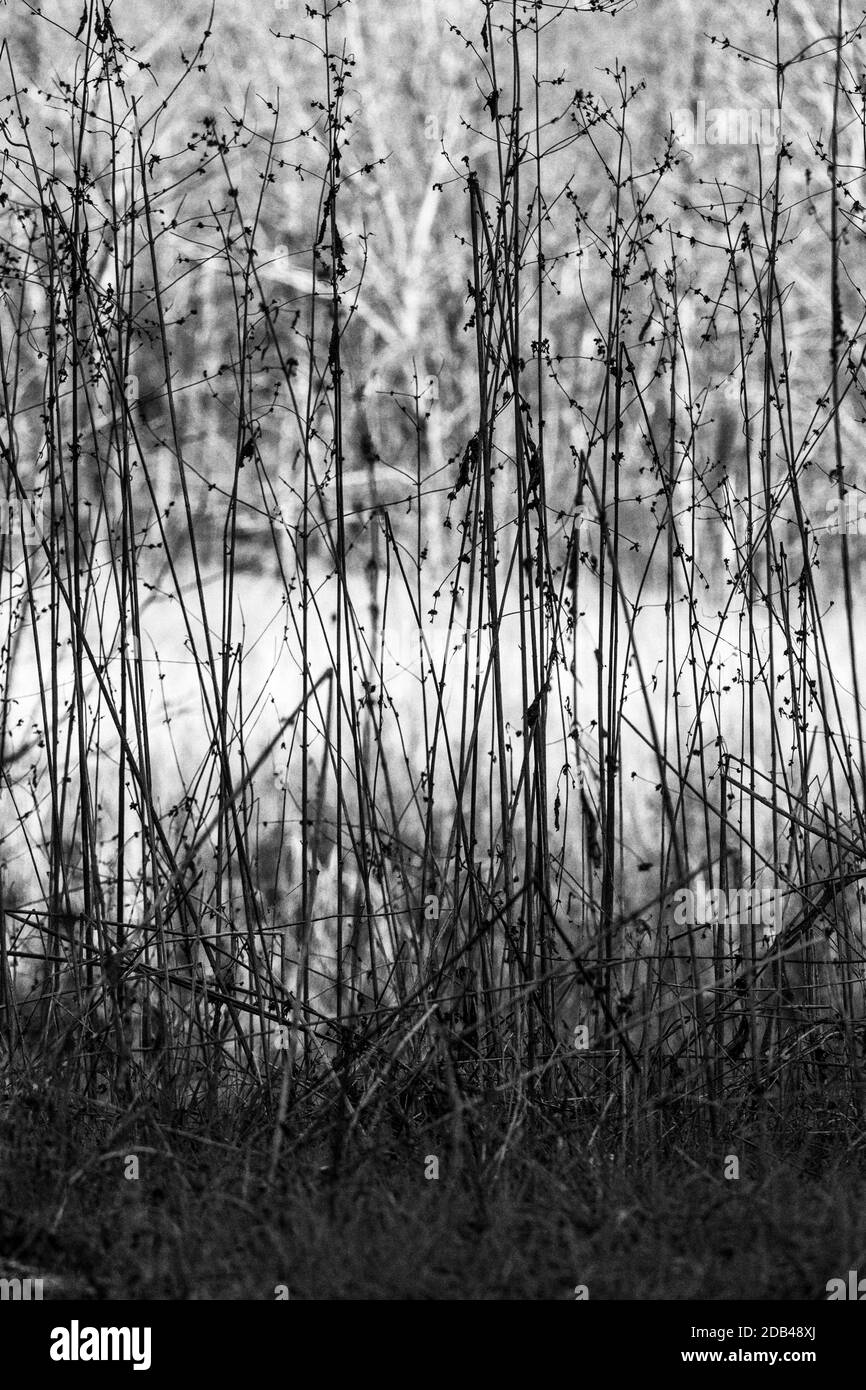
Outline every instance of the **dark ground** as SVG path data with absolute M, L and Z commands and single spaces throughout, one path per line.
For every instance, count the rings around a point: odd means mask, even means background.
M 334 1177 L 332 1139 L 310 1130 L 309 1117 L 290 1117 L 276 1178 L 268 1184 L 271 1127 L 239 1106 L 222 1117 L 111 1111 L 103 1103 L 68 1102 L 58 1087 L 30 1085 L 7 1091 L 0 1104 L 0 1278 L 25 1273 L 49 1277 L 45 1296 L 115 1299 L 274 1299 L 281 1284 L 291 1299 L 574 1299 L 576 1285 L 586 1285 L 591 1299 L 823 1299 L 828 1280 L 866 1265 L 866 1184 L 861 1143 L 849 1130 L 809 1135 L 796 1146 L 764 1124 L 736 1140 L 701 1142 L 684 1118 L 681 1134 L 667 1142 L 667 1157 L 637 1153 L 627 1162 L 610 1159 L 584 1119 L 544 1125 L 468 1118 L 459 1149 L 452 1125 L 422 1118 L 415 1133 L 356 1134 Z M 725 1155 L 739 1155 L 740 1179 L 724 1179 Z M 429 1155 L 439 1157 L 439 1179 L 424 1178 Z

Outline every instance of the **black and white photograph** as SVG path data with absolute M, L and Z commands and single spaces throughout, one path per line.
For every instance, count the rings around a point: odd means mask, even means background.
M 300 1336 L 299 1303 L 558 1303 L 562 1339 L 589 1343 L 613 1306 L 627 1368 L 652 1369 L 624 1304 L 654 1318 L 666 1370 L 719 1362 L 821 1365 L 845 1313 L 815 1305 L 866 1301 L 866 10 L 847 0 L 28 0 L 0 2 L 0 1324 L 5 1342 L 46 1304 L 24 1364 L 50 1379 L 103 1361 L 164 1377 L 177 1306 L 211 1305 L 209 1355 L 219 1367 L 219 1303 L 249 1306 L 284 1346 Z

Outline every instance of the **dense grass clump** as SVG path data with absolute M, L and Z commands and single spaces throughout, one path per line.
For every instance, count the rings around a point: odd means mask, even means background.
M 183 1127 L 151 1113 L 116 1118 L 66 1104 L 49 1083 L 4 1104 L 0 1113 L 0 1237 L 9 1269 L 39 1272 L 48 1280 L 46 1295 L 119 1299 L 573 1299 L 580 1284 L 592 1299 L 739 1299 L 821 1299 L 828 1281 L 856 1267 L 866 1243 L 863 1172 L 841 1130 L 804 1143 L 791 1132 L 732 1139 L 726 1147 L 742 1154 L 739 1179 L 726 1181 L 722 1149 L 676 1144 L 623 1158 L 604 1151 L 604 1136 L 579 1119 L 540 1135 L 490 1106 L 467 1123 L 466 1147 L 456 1147 L 443 1119 L 431 1117 L 408 1137 L 385 1123 L 366 1133 L 338 1165 L 324 1134 L 291 1145 L 277 1177 L 271 1177 L 269 1134 L 258 1109 L 241 1105 L 222 1116 L 219 1131 L 189 1115 Z
M 25 5 L 3 41 L 0 110 L 0 1063 L 3 1151 L 0 1256 L 51 1265 L 102 1297 L 329 1297 L 565 1297 L 582 1283 L 597 1297 L 815 1297 L 856 1255 L 866 1116 L 863 657 L 855 599 L 862 576 L 863 272 L 866 109 L 851 59 L 862 36 L 840 2 L 829 37 L 803 2 L 740 15 L 740 35 L 648 55 L 658 8 L 464 0 L 411 13 L 411 40 L 426 62 L 393 67 L 407 28 L 403 7 L 337 2 L 220 17 L 168 12 L 156 38 L 106 0 L 61 4 L 50 23 Z M 708 5 L 672 6 L 690 36 Z M 237 85 L 249 48 L 259 56 L 255 83 Z M 265 84 L 278 53 L 292 80 Z

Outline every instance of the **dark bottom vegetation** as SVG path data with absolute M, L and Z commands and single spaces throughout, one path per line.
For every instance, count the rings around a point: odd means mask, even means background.
M 0 1108 L 0 1278 L 22 1273 L 46 1277 L 46 1296 L 106 1299 L 274 1299 L 282 1285 L 291 1299 L 574 1299 L 577 1285 L 586 1285 L 591 1299 L 823 1299 L 828 1281 L 866 1264 L 866 1182 L 862 1131 L 846 1116 L 793 1130 L 760 1111 L 722 1138 L 709 1138 L 688 1115 L 664 1117 L 668 1133 L 652 1144 L 614 1139 L 603 1118 L 530 1103 L 520 1108 L 475 1110 L 469 1100 L 461 1116 L 420 1112 L 399 1124 L 381 1119 L 373 1132 L 296 1108 L 289 1113 L 275 1173 L 271 1179 L 273 1122 L 257 1107 L 225 1106 L 207 1116 L 153 1105 L 126 1111 L 66 1096 L 58 1085 L 7 1086 Z M 739 1159 L 739 1178 L 725 1178 L 729 1154 Z

